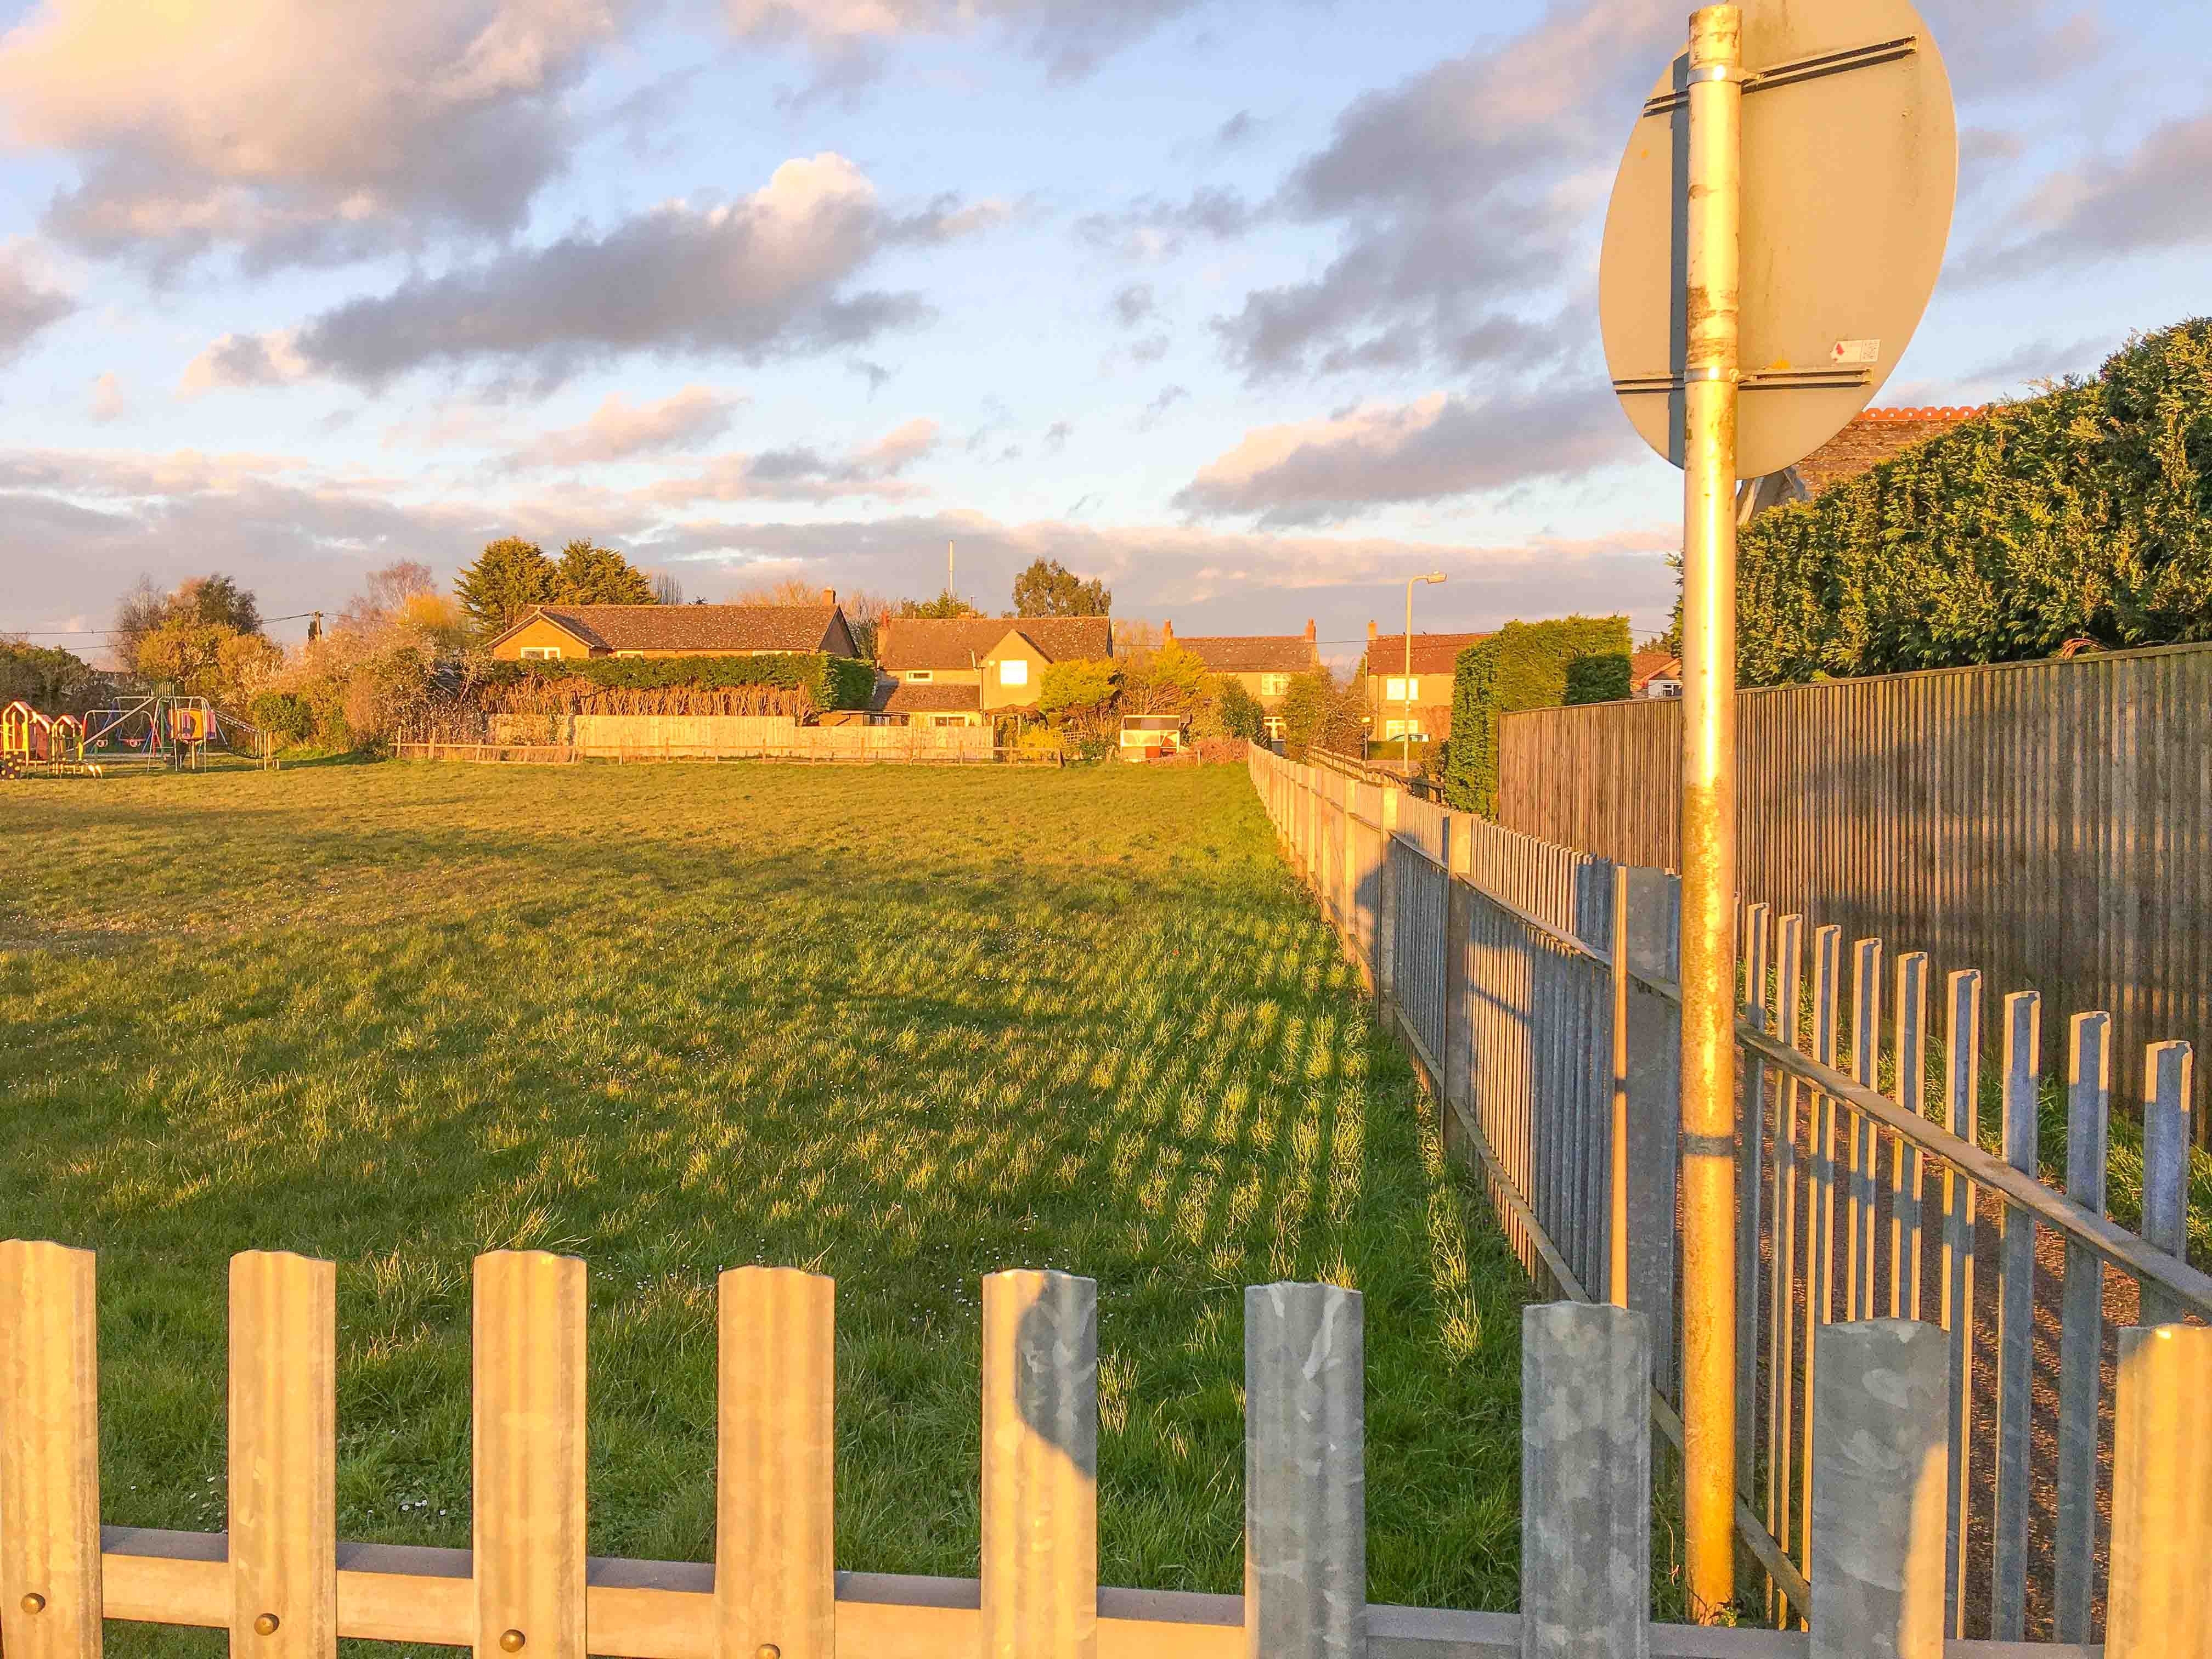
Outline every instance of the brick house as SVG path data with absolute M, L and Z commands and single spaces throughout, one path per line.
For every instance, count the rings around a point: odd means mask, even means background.
M 1169 623 L 1163 637 L 1196 655 L 1211 675 L 1237 680 L 1261 704 L 1267 714 L 1267 730 L 1270 737 L 1282 736 L 1282 721 L 1277 714 L 1294 678 L 1320 671 L 1316 621 L 1309 618 L 1302 635 L 1264 636 L 1178 636 Z
M 1034 710 L 1044 668 L 1058 661 L 1111 659 L 1111 622 L 1101 617 L 893 618 L 881 623 L 878 644 L 879 682 L 871 713 L 892 723 L 942 726 L 982 726 L 999 714 Z
M 548 605 L 537 606 L 488 642 L 490 655 L 500 660 L 580 660 L 618 657 L 652 658 L 819 653 L 853 659 L 860 654 L 834 589 L 823 589 L 818 604 L 797 605 Z
M 1981 406 L 1880 409 L 1865 410 L 1805 459 L 1782 471 L 1742 483 L 1737 499 L 1739 524 L 1747 524 L 1760 514 L 1778 507 L 1811 501 L 1835 485 L 1860 476 L 1917 445 L 1945 434 L 1985 412 Z
M 1370 737 L 1378 741 L 1411 736 L 1414 740 L 1442 742 L 1449 737 L 1457 658 L 1462 650 L 1491 636 L 1488 633 L 1415 633 L 1412 637 L 1411 672 L 1408 675 L 1406 635 L 1379 635 L 1375 621 L 1368 623 L 1368 647 L 1363 660 Z

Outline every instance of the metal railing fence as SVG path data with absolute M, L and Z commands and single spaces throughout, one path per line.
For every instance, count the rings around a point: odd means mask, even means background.
M 1991 1025 L 1978 972 L 1954 971 L 1938 990 L 1922 952 L 1887 959 L 1881 939 L 1844 944 L 1842 931 L 1750 905 L 1740 921 L 1737 1323 L 1740 1531 L 1768 1578 L 1770 1613 L 1783 1625 L 1803 1619 L 1815 1546 L 1811 1449 L 1822 1332 L 1876 1316 L 1929 1322 L 1944 1334 L 1948 1460 L 1943 1605 L 1950 1633 L 2091 1642 L 2106 1621 L 2121 1338 L 2128 1326 L 2212 1320 L 2212 1279 L 2186 1261 L 2192 1053 L 2182 1042 L 2150 1044 L 2142 1061 L 2142 1146 L 2116 1158 L 2110 1132 L 2116 1058 L 2105 1012 L 2070 1018 L 2062 1092 L 2045 1087 L 2038 994 L 2010 994 Z M 1402 828 L 1407 801 L 1387 795 L 1370 821 L 1335 778 L 1255 750 L 1249 769 L 1273 822 L 1442 1098 L 1446 1139 L 1472 1152 L 1505 1230 L 1531 1274 L 1574 1299 L 1613 1299 L 1652 1318 L 1655 1408 L 1664 1428 L 1679 1408 L 1680 1269 L 1675 1247 L 1680 1121 L 1677 884 L 1662 871 L 1620 866 L 1462 815 Z M 2045 1185 L 2042 1118 L 2063 1115 L 2063 1187 Z M 2113 1171 L 2133 1188 L 2134 1230 L 2112 1219 Z

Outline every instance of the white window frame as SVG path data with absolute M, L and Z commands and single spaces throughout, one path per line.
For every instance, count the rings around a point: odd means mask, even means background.
M 1279 673 L 1267 673 L 1261 676 L 1261 693 L 1263 696 L 1285 695 L 1289 688 L 1291 675 Z
M 643 658 L 646 653 L 641 650 L 616 650 L 612 654 L 617 658 Z
M 906 672 L 905 678 L 908 684 L 930 683 L 933 678 L 933 671 L 927 669 L 912 669 Z
M 547 646 L 526 646 L 519 648 L 519 659 L 522 660 L 562 660 L 564 655 L 562 647 L 557 645 Z
M 1394 741 L 1409 738 L 1417 741 L 1426 741 L 1427 736 L 1418 720 L 1399 719 L 1387 720 L 1384 741 Z
M 1285 735 L 1286 725 L 1284 717 L 1269 715 L 1264 718 L 1264 728 L 1269 738 L 1279 738 Z
M 1000 681 L 1002 686 L 1027 688 L 1030 684 L 1029 662 L 1026 659 L 1010 657 L 1000 660 L 999 664 Z
M 1419 701 L 1419 677 L 1388 677 L 1386 680 L 1385 702 L 1401 703 Z

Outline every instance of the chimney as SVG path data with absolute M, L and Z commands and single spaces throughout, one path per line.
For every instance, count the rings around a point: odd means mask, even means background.
M 1370 619 L 1367 625 L 1367 635 L 1369 643 L 1371 647 L 1377 639 L 1377 626 L 1375 621 Z
M 1316 641 L 1317 635 L 1316 619 L 1309 618 L 1305 623 L 1304 637 L 1310 645 Z
M 821 590 L 821 601 L 824 605 L 835 606 L 837 603 L 836 589 L 826 587 Z
M 1163 623 L 1163 637 L 1164 644 L 1173 644 L 1175 639 L 1172 621 L 1169 620 Z

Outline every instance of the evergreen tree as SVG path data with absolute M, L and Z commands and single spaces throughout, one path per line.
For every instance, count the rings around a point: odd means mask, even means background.
M 658 602 L 652 581 L 616 550 L 594 545 L 587 539 L 577 538 L 565 545 L 556 569 L 555 596 L 557 603 L 574 604 L 646 605 Z
M 503 630 L 534 605 L 553 602 L 556 593 L 557 568 L 538 545 L 511 536 L 488 544 L 476 561 L 460 572 L 454 590 L 465 613 L 479 633 L 489 635 Z
M 1022 617 L 1095 617 L 1109 615 L 1111 594 L 1098 578 L 1085 581 L 1055 562 L 1040 557 L 1016 577 L 1012 595 L 1016 615 Z

